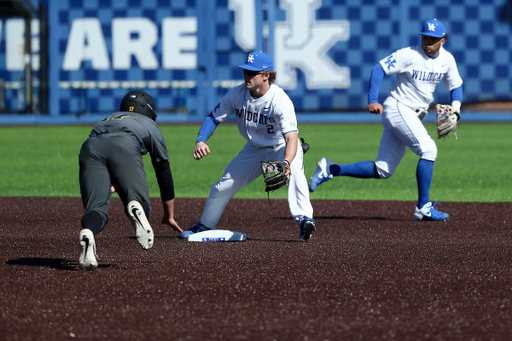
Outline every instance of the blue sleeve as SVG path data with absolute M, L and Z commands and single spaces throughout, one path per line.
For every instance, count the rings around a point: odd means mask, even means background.
M 213 116 L 211 112 L 205 119 L 199 132 L 198 137 L 196 140 L 196 144 L 198 142 L 206 142 L 208 139 L 213 133 L 217 127 L 219 123 Z
M 462 103 L 463 94 L 463 90 L 461 85 L 460 87 L 454 89 L 450 91 L 451 102 L 456 101 L 458 101 Z
M 370 78 L 370 81 L 368 93 L 368 104 L 375 103 L 379 102 L 378 101 L 378 95 L 380 86 L 385 75 L 385 72 L 383 68 L 379 62 L 378 64 L 373 67 Z

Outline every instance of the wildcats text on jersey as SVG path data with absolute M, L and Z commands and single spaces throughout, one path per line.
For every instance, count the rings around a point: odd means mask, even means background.
M 412 70 L 412 78 L 416 80 L 439 83 L 443 78 L 446 73 L 442 73 L 428 72 L 417 70 Z
M 264 114 L 255 112 L 255 113 L 248 111 L 244 108 L 234 108 L 235 114 L 238 118 L 242 118 L 247 121 L 251 121 L 255 123 L 265 125 L 275 123 L 275 119 L 273 117 L 269 117 Z

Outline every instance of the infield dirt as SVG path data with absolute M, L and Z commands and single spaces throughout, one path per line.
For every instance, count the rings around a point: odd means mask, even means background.
M 285 200 L 251 200 L 234 199 L 229 204 L 217 228 L 246 232 L 248 241 L 228 243 L 194 243 L 179 239 L 176 232 L 158 222 L 162 211 L 159 199 L 152 199 L 153 212 L 150 220 L 156 235 L 155 246 L 149 250 L 141 249 L 133 235 L 133 229 L 118 198 L 113 198 L 108 225 L 96 238 L 100 266 L 95 272 L 83 272 L 78 269 L 78 236 L 83 208 L 79 198 L 0 198 L 0 284 L 0 338 L 7 340 L 344 340 L 512 340 L 512 231 L 511 227 L 512 203 L 441 203 L 438 208 L 452 215 L 448 222 L 418 222 L 413 219 L 414 202 L 350 201 L 313 201 L 318 228 L 310 242 L 302 242 Z M 177 199 L 176 203 L 176 219 L 183 229 L 198 221 L 206 199 Z

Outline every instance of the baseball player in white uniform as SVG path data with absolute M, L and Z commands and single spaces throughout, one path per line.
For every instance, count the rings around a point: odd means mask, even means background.
M 243 187 L 251 183 L 262 174 L 260 161 L 282 160 L 288 166 L 285 174 L 289 177 L 288 190 L 288 200 L 290 212 L 298 225 L 300 238 L 307 241 L 316 229 L 316 223 L 313 219 L 313 209 L 310 201 L 307 180 L 304 173 L 302 148 L 299 142 L 297 123 L 293 103 L 283 90 L 274 83 L 276 76 L 271 57 L 261 52 L 249 53 L 246 63 L 238 67 L 243 69 L 244 83 L 230 90 L 206 118 L 199 132 L 193 155 L 195 159 L 199 160 L 211 152 L 206 143 L 219 124 L 225 121 L 230 115 L 234 115 L 241 135 L 247 140 L 246 145 L 228 165 L 219 181 L 213 185 L 201 218 L 199 223 L 180 234 L 180 238 L 186 238 L 194 233 L 210 229 L 215 229 L 230 199 Z
M 364 161 L 351 164 L 336 164 L 324 157 L 318 162 L 316 171 L 311 178 L 309 187 L 311 192 L 315 191 L 318 185 L 331 179 L 335 176 L 348 176 L 352 177 L 386 179 L 392 176 L 408 148 L 420 156 L 416 171 L 418 190 L 418 202 L 414 215 L 417 220 L 442 221 L 449 219 L 449 214 L 438 211 L 435 207 L 440 202 L 430 203 L 430 190 L 434 166 L 437 155 L 437 146 L 421 122 L 433 100 L 433 94 L 438 84 L 443 80 L 450 92 L 451 104 L 454 110 L 459 114 L 462 100 L 462 82 L 454 57 L 443 46 L 448 36 L 444 25 L 436 19 L 425 21 L 421 33 L 421 45 L 401 49 L 380 61 L 372 70 L 368 95 L 369 104 L 368 109 L 371 113 L 382 114 L 382 122 L 384 129 L 376 162 Z M 378 103 L 378 91 L 384 75 L 396 74 L 396 79 L 384 104 Z

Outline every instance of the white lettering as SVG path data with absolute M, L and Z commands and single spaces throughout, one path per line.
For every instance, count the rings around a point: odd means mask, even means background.
M 165 18 L 162 22 L 162 29 L 163 41 L 162 45 L 163 49 L 162 54 L 162 64 L 164 68 L 171 69 L 195 69 L 197 66 L 197 53 L 196 53 L 198 41 L 197 40 L 197 18 L 193 17 L 184 17 L 182 18 Z
M 101 28 L 100 21 L 96 18 L 85 18 L 81 19 L 75 19 L 72 24 L 64 57 L 63 66 L 63 70 L 79 70 L 83 61 L 90 61 L 93 69 L 106 69 L 110 68 L 110 63 L 103 34 Z
M 254 0 L 229 0 L 228 6 L 230 10 L 234 11 L 235 17 L 235 26 L 234 30 L 236 43 L 245 51 L 252 51 L 256 46 L 256 22 L 255 5 Z
M 6 68 L 11 71 L 22 70 L 24 69 L 24 64 L 22 56 L 24 49 L 24 24 L 23 20 L 19 19 L 13 20 L 7 20 L 6 25 L 6 37 L 9 37 L 6 40 Z
M 5 29 L 6 43 L 6 69 L 9 71 L 19 71 L 24 70 L 25 66 L 26 56 L 24 56 L 25 52 L 25 23 L 23 19 L 10 19 L 6 21 Z M 34 18 L 31 22 L 31 32 L 32 38 L 31 42 L 32 62 L 32 70 L 39 70 L 39 20 Z
M 150 20 L 146 18 L 117 18 L 112 21 L 113 59 L 113 65 L 114 69 L 129 69 L 131 66 L 131 56 L 135 57 L 141 69 L 156 69 L 160 66 L 153 50 L 158 40 L 158 30 L 155 24 Z
M 350 69 L 346 67 L 339 67 L 326 53 L 339 41 L 349 40 L 349 22 L 345 20 L 315 20 L 315 12 L 321 5 L 321 0 L 280 0 L 280 7 L 287 12 L 287 22 L 277 22 L 275 26 L 275 51 L 274 66 L 279 75 L 278 84 L 285 89 L 295 89 L 297 85 L 297 78 L 296 69 L 300 69 L 304 72 L 306 79 L 306 87 L 310 89 L 333 88 L 348 88 L 350 84 Z

